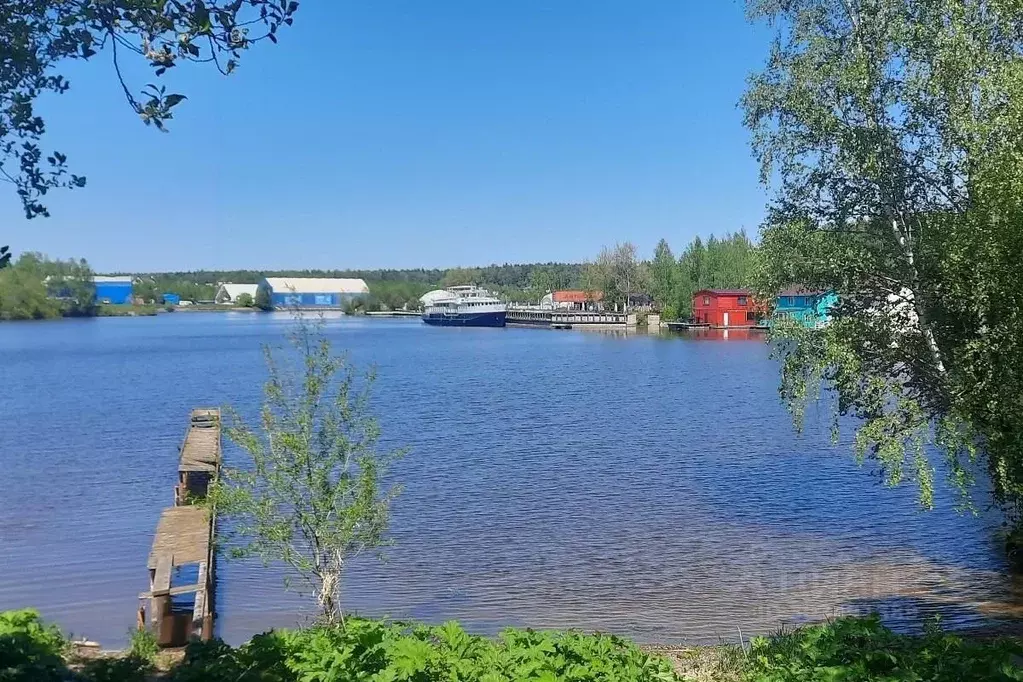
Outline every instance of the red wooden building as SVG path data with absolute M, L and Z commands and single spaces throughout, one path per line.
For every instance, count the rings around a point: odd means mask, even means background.
M 761 325 L 764 311 L 761 306 L 756 305 L 749 291 L 738 289 L 727 290 L 723 289 L 704 289 L 694 293 L 692 303 L 693 319 L 696 324 L 706 324 L 712 327 L 733 328 L 747 328 Z

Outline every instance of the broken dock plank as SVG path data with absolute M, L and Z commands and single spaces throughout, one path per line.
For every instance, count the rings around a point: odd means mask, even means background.
M 210 518 L 208 509 L 196 506 L 180 506 L 165 509 L 161 515 L 153 541 L 147 565 L 151 569 L 156 569 L 162 557 L 173 557 L 174 566 L 185 564 L 206 561 L 210 551 Z

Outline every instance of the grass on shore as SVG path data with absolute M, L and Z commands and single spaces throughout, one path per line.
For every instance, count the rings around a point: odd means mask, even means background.
M 109 304 L 98 304 L 96 312 L 96 317 L 144 316 L 152 316 L 157 314 L 158 305 Z
M 845 618 L 754 639 L 744 647 L 704 647 L 689 649 L 641 648 L 619 637 L 572 632 L 543 632 L 510 629 L 493 639 L 468 634 L 456 623 L 431 626 L 350 618 L 346 629 L 321 627 L 277 631 L 256 636 L 244 646 L 232 647 L 218 641 L 192 644 L 178 657 L 158 651 L 151 634 L 134 634 L 130 650 L 114 655 L 81 657 L 55 627 L 43 623 L 35 611 L 0 612 L 0 682 L 315 682 L 359 680 L 367 682 L 903 682 L 1023 682 L 1023 647 L 1018 639 L 983 640 L 960 637 L 931 626 L 923 636 L 898 635 L 885 628 L 877 617 Z

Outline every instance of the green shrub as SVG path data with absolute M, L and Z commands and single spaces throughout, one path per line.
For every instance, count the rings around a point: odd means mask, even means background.
M 45 625 L 41 622 L 38 612 L 27 609 L 0 613 L 0 682 L 56 682 L 64 679 L 66 671 L 63 658 L 68 646 L 67 641 L 56 627 Z
M 159 646 L 155 635 L 147 629 L 135 629 L 130 632 L 129 647 L 129 653 L 138 659 L 153 664 L 159 651 Z
M 349 618 L 346 629 L 320 627 L 263 634 L 235 650 L 222 643 L 191 644 L 181 665 L 172 673 L 174 682 L 258 680 L 265 682 L 293 682 L 319 680 L 365 680 L 369 682 L 425 682 L 454 680 L 469 682 L 516 682 L 527 680 L 542 682 L 576 682 L 604 680 L 619 682 L 674 682 L 678 679 L 667 662 L 642 652 L 634 645 L 616 637 L 566 632 L 505 631 L 497 640 L 468 634 L 455 622 L 435 627 Z
M 840 680 L 844 682 L 963 682 L 1004 682 L 1023 680 L 1023 670 L 1012 660 L 1023 653 L 1023 648 L 1017 643 L 1007 641 L 987 642 L 965 640 L 955 635 L 943 632 L 935 625 L 921 638 L 895 634 L 883 626 L 877 616 L 861 618 L 843 618 L 824 624 L 804 627 L 769 638 L 755 638 L 752 642 L 747 679 L 753 682 L 816 682 L 824 680 Z
M 83 682 L 145 682 L 148 674 L 152 669 L 152 662 L 139 657 L 132 652 L 124 656 L 115 658 L 99 658 L 87 661 L 82 668 L 80 677 Z

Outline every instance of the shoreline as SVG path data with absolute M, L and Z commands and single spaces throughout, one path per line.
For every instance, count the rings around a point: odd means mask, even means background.
M 741 682 L 748 679 L 755 665 L 755 658 L 750 655 L 756 636 L 743 637 L 740 643 L 723 642 L 715 645 L 651 644 L 635 644 L 636 648 L 644 654 L 666 661 L 677 676 L 685 682 Z M 64 662 L 69 670 L 80 671 L 99 660 L 106 660 L 112 663 L 129 659 L 133 656 L 132 648 L 104 649 L 96 642 L 71 641 L 69 650 L 65 653 Z M 970 646 L 980 646 L 1007 641 L 1018 647 L 1023 637 L 1023 623 L 964 631 L 945 630 L 942 635 L 950 635 Z M 176 647 L 157 650 L 150 660 L 150 668 L 145 678 L 149 682 L 172 679 L 176 668 L 184 661 L 187 647 Z M 770 639 L 788 636 L 804 628 L 831 625 L 831 620 L 804 624 L 792 630 L 786 629 L 764 637 Z M 925 646 L 929 634 L 903 635 L 903 641 Z M 1009 655 L 1008 663 L 1019 666 L 1023 662 L 1019 655 Z M 856 642 L 844 643 L 855 651 Z M 891 643 L 875 645 L 885 650 Z M 794 660 L 800 654 L 789 654 Z

